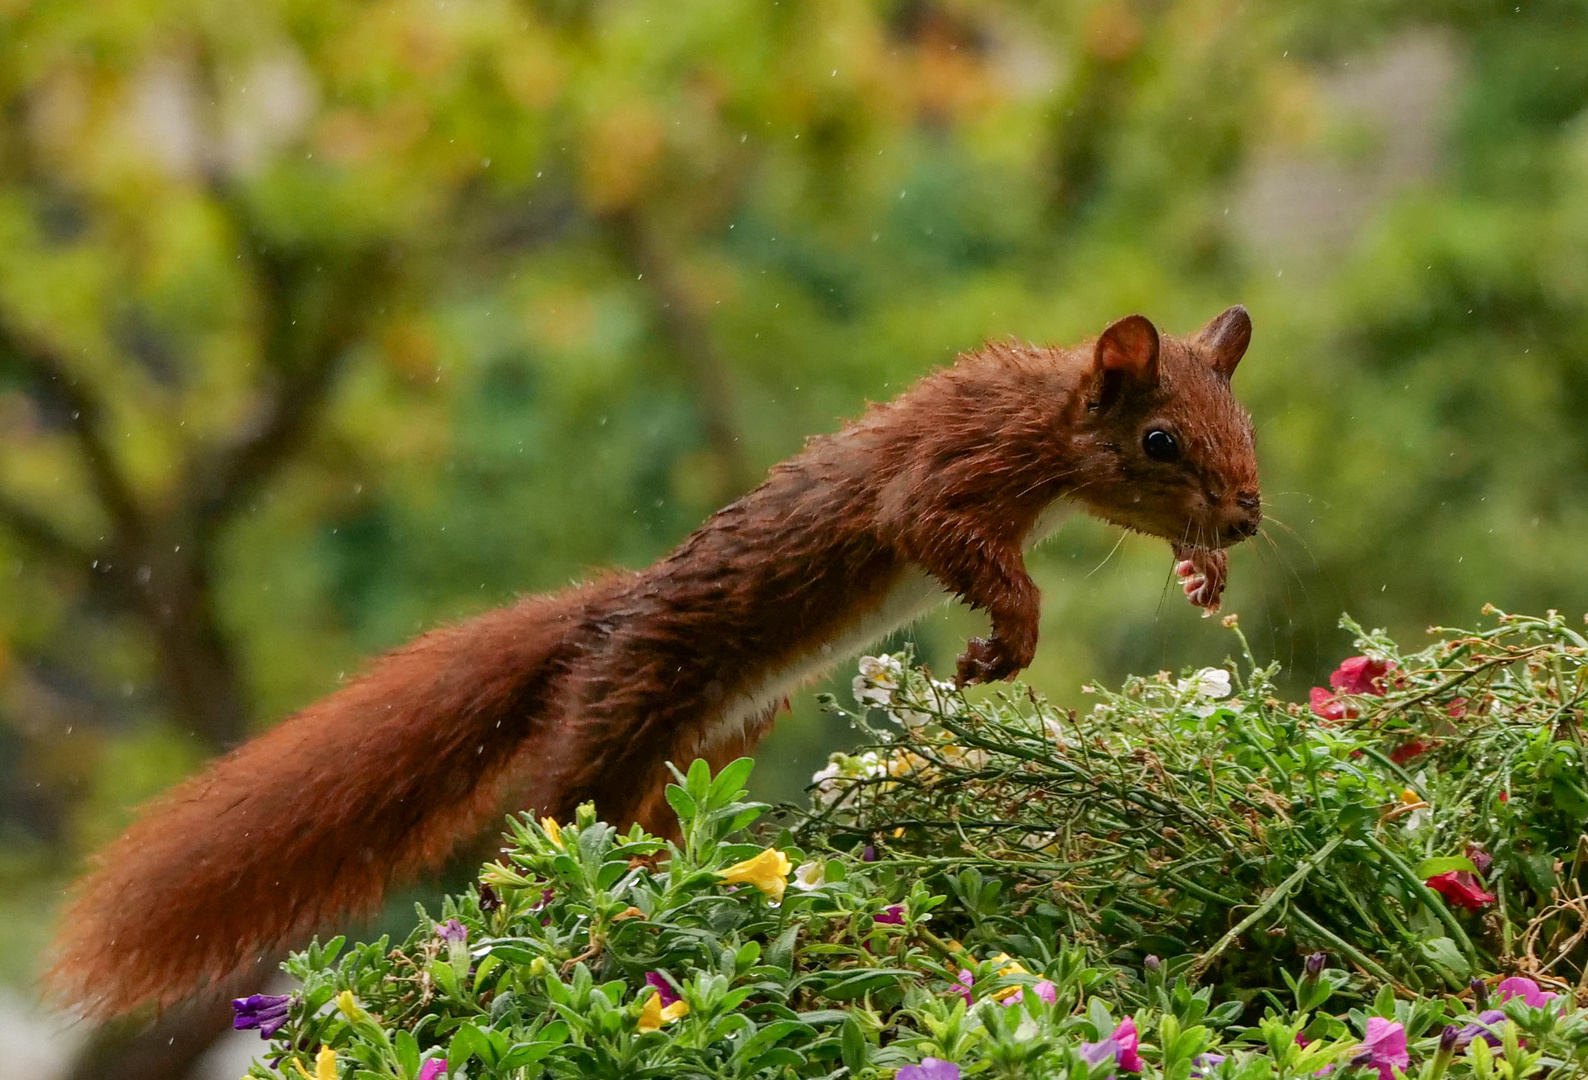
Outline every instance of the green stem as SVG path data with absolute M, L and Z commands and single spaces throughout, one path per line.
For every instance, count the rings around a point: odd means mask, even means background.
M 1363 840 L 1396 872 L 1443 923 L 1469 963 L 1476 963 L 1475 949 L 1469 937 L 1443 899 L 1423 882 L 1403 859 L 1370 833 L 1364 833 Z
M 1213 947 L 1196 958 L 1188 970 L 1188 977 L 1194 981 L 1199 978 L 1209 965 L 1243 934 L 1273 910 L 1289 893 L 1303 882 L 1345 839 L 1344 834 L 1333 838 L 1304 862 L 1287 878 L 1272 890 L 1262 903 L 1244 919 L 1224 935 Z

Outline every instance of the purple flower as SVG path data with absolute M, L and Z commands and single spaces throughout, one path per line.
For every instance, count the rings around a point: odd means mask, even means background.
M 1495 989 L 1501 1004 L 1513 997 L 1521 997 L 1526 1005 L 1537 1008 L 1543 1007 L 1558 995 L 1551 992 L 1542 991 L 1535 981 L 1522 977 L 1510 977 L 1500 982 Z
M 906 1066 L 898 1070 L 894 1080 L 960 1080 L 961 1072 L 957 1065 L 934 1057 L 925 1057 L 919 1065 Z
M 499 909 L 502 902 L 500 897 L 488 883 L 481 882 L 479 886 L 478 902 L 482 913 L 489 914 Z
M 647 974 L 645 980 L 646 984 L 656 989 L 660 1006 L 664 1008 L 680 1000 L 679 995 L 668 978 L 659 971 L 654 971 Z
M 1360 1052 L 1352 1059 L 1351 1064 L 1378 1067 L 1380 1080 L 1394 1080 L 1392 1067 L 1398 1067 L 1404 1070 L 1410 1065 L 1406 1034 L 1402 1024 L 1379 1017 L 1370 1017 L 1367 1022 L 1366 1032 Z
M 1056 986 L 1051 981 L 1043 979 L 1035 983 L 1032 988 L 1040 1000 L 1050 1005 L 1056 1004 L 1057 998 Z M 1020 987 L 1003 1000 L 1003 1006 L 1008 1007 L 1021 1002 L 1024 996 L 1024 988 Z
M 957 985 L 951 987 L 950 992 L 961 996 L 968 1007 L 974 1004 L 972 989 L 974 985 L 974 975 L 969 969 L 960 969 L 957 978 Z
M 455 944 L 465 944 L 468 936 L 467 930 L 458 919 L 453 918 L 437 926 L 437 934 L 450 945 Z
M 1465 853 L 1467 857 L 1475 866 L 1478 874 L 1486 874 L 1493 862 L 1493 857 L 1484 847 L 1481 843 L 1473 841 L 1467 844 Z
M 1503 1040 L 1496 1029 L 1506 1021 L 1506 1015 L 1500 1010 L 1487 1010 L 1478 1014 L 1476 1023 L 1469 1024 L 1461 1029 L 1456 1037 L 1455 1048 L 1462 1049 L 1478 1038 L 1482 1038 L 1492 1046 L 1499 1046 Z
M 1139 1034 L 1133 1017 L 1126 1017 L 1116 1028 L 1109 1038 L 1097 1043 L 1083 1043 L 1079 1050 L 1083 1059 L 1094 1065 L 1112 1057 L 1121 1070 L 1136 1073 L 1142 1071 L 1145 1064 L 1139 1052 Z
M 1200 1078 L 1204 1076 L 1206 1071 L 1214 1068 L 1227 1059 L 1225 1055 L 1210 1052 L 1201 1054 L 1194 1060 L 1192 1069 L 1188 1076 L 1195 1078 Z
M 1113 1060 L 1117 1063 L 1122 1050 L 1118 1042 L 1111 1038 L 1097 1043 L 1089 1043 L 1083 1042 L 1079 1048 L 1079 1053 L 1082 1059 L 1090 1065 L 1095 1065 L 1107 1060 Z
M 877 861 L 877 850 L 874 844 L 866 844 L 862 851 L 862 861 L 867 862 Z
M 874 916 L 873 921 L 878 924 L 899 925 L 904 923 L 903 906 L 895 904 L 886 908 L 883 913 Z
M 1327 963 L 1327 954 L 1320 952 L 1313 952 L 1306 957 L 1304 963 L 1304 977 L 1314 980 L 1320 976 Z
M 1487 986 L 1482 979 L 1474 977 L 1469 982 L 1476 1008 L 1481 1011 L 1487 1008 L 1489 1001 L 1489 992 Z
M 444 1058 L 432 1058 L 423 1063 L 417 1076 L 417 1080 L 438 1080 L 446 1070 L 447 1064 Z
M 233 1026 L 235 1030 L 258 1029 L 262 1038 L 269 1040 L 285 1025 L 292 1000 L 292 995 L 253 994 L 245 998 L 234 999 L 231 1004 L 235 1014 Z

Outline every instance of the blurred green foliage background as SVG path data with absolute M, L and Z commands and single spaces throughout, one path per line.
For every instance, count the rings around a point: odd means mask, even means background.
M 1069 343 L 1136 309 L 1182 333 L 1238 300 L 1254 313 L 1255 343 L 1235 382 L 1258 422 L 1268 508 L 1268 535 L 1235 553 L 1228 609 L 1304 688 L 1341 654 L 1340 610 L 1401 633 L 1473 618 L 1481 604 L 1582 611 L 1588 497 L 1588 26 L 1580 0 L 1501 5 L 1459 0 L 1247 4 L 1218 0 L 739 0 L 697 4 L 640 0 L 255 0 L 0 0 L 0 919 L 6 977 L 26 980 L 61 882 L 146 799 L 214 753 L 322 694 L 369 656 L 426 628 L 609 564 L 642 566 L 814 434 L 993 336 Z M 1042 647 L 1030 681 L 1063 700 L 1089 679 L 1222 659 L 1231 642 L 1179 600 L 1164 547 L 1077 520 L 1032 561 L 1045 595 Z M 764 749 L 761 794 L 790 798 L 846 733 L 801 700 Z M 976 619 L 949 610 L 914 631 L 920 652 L 945 669 Z

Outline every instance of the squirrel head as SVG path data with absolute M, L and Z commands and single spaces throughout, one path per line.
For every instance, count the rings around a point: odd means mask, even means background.
M 1085 464 L 1071 494 L 1099 516 L 1121 526 L 1165 538 L 1179 550 L 1225 548 L 1256 534 L 1262 519 L 1252 421 L 1231 392 L 1231 378 L 1250 341 L 1251 321 L 1245 309 L 1237 304 L 1220 314 L 1195 334 L 1182 338 L 1165 337 L 1142 315 L 1130 315 L 1111 324 L 1095 341 L 1077 399 L 1076 434 Z

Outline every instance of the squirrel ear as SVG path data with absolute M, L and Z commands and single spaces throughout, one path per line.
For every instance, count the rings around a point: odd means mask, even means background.
M 1149 320 L 1138 314 L 1132 314 L 1112 323 L 1098 339 L 1095 347 L 1094 366 L 1097 373 L 1105 378 L 1123 376 L 1134 380 L 1156 382 L 1160 335 Z
M 1195 343 L 1213 368 L 1228 379 L 1247 350 L 1250 342 L 1252 328 L 1249 314 L 1243 306 L 1235 305 L 1215 317 L 1195 336 Z

